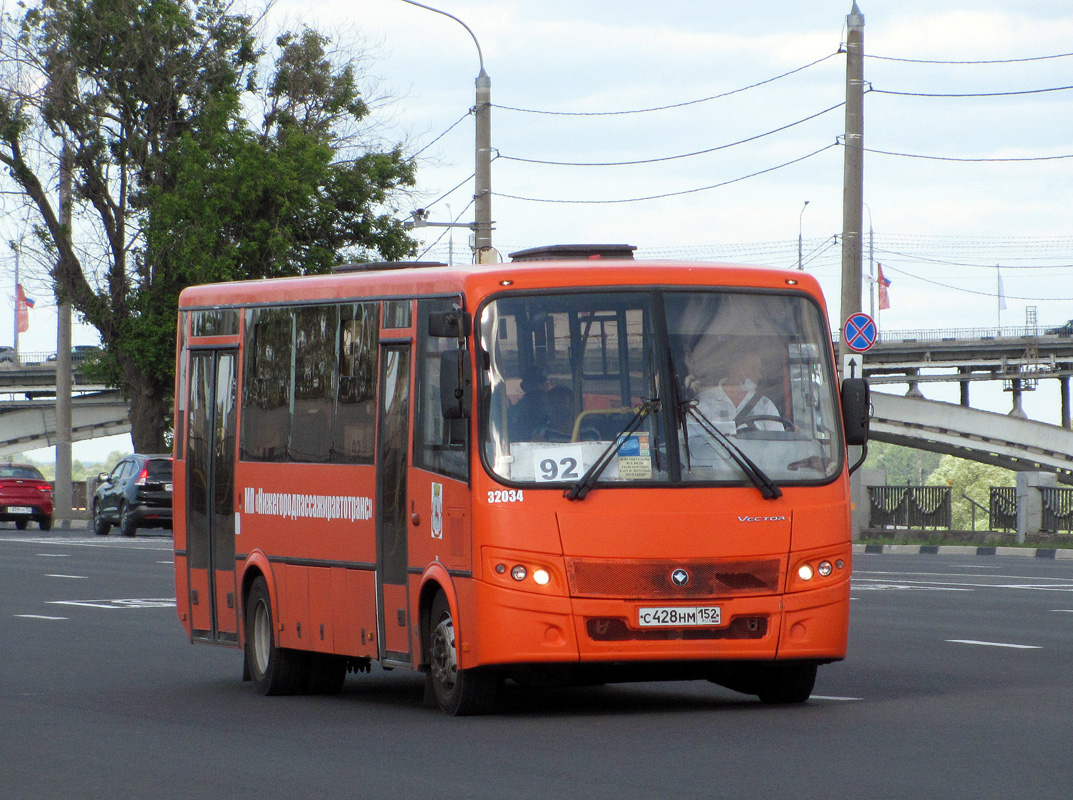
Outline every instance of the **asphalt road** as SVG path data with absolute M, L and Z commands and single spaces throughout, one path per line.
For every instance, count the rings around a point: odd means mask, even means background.
M 422 678 L 397 671 L 350 677 L 338 697 L 262 698 L 240 681 L 241 656 L 237 651 L 188 645 L 171 604 L 170 539 L 154 532 L 131 540 L 92 537 L 79 530 L 48 536 L 2 527 L 0 537 L 0 798 L 31 798 L 419 798 L 1065 798 L 1073 794 L 1071 667 L 1073 663 L 1073 563 L 1006 557 L 862 555 L 856 556 L 850 658 L 821 669 L 814 698 L 803 706 L 777 709 L 709 684 L 697 682 L 560 689 L 508 688 L 499 714 L 481 718 L 448 718 L 422 705 Z

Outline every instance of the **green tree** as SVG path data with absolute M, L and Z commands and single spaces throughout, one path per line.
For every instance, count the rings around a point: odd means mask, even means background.
M 984 509 L 989 508 L 990 488 L 994 486 L 1014 486 L 1016 482 L 1016 473 L 1000 467 L 944 455 L 936 469 L 927 476 L 927 485 L 950 485 L 952 492 L 952 528 L 959 530 L 971 530 L 973 517 L 972 506 L 965 496 L 967 496 Z M 986 529 L 989 515 L 977 508 L 975 517 L 977 529 Z
M 399 259 L 415 250 L 390 206 L 392 198 L 414 184 L 414 168 L 397 146 L 384 150 L 364 145 L 361 131 L 370 112 L 358 89 L 355 61 L 330 54 L 331 39 L 310 29 L 279 36 L 271 50 L 258 39 L 257 20 L 234 12 L 229 0 L 39 0 L 16 17 L 4 15 L 0 39 L 0 157 L 15 190 L 26 197 L 44 254 L 52 258 L 55 288 L 100 335 L 106 352 L 97 366 L 100 376 L 128 393 L 135 451 L 162 452 L 170 420 L 177 297 L 185 286 L 202 282 L 323 272 L 344 260 Z M 73 176 L 73 224 L 65 224 L 52 189 L 61 157 Z
M 928 451 L 871 440 L 868 445 L 869 450 L 867 459 L 863 465 L 864 469 L 882 469 L 886 471 L 888 485 L 923 485 L 928 475 L 938 467 L 942 456 Z

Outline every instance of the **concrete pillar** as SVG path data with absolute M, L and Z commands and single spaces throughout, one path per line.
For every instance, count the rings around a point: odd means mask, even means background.
M 1061 409 L 1061 426 L 1067 430 L 1072 428 L 1071 422 L 1070 399 L 1070 376 L 1062 376 L 1060 379 Z
M 1022 381 L 1019 379 L 1013 379 L 1011 382 L 1012 390 L 1012 408 L 1008 415 L 1009 416 L 1021 419 L 1027 419 L 1027 415 L 1023 409 L 1022 400 Z
M 852 538 L 855 542 L 860 539 L 861 532 L 870 526 L 870 516 L 871 506 L 868 487 L 873 486 L 887 486 L 887 474 L 885 469 L 859 469 L 851 477 L 851 524 Z
M 907 369 L 907 377 L 909 377 L 909 388 L 905 396 L 915 398 L 924 399 L 924 395 L 919 388 L 919 383 L 915 380 L 913 380 L 914 377 L 919 375 L 919 369 L 915 368 Z
M 1023 544 L 1027 535 L 1038 535 L 1042 527 L 1042 499 L 1038 487 L 1057 487 L 1057 476 L 1053 473 L 1027 472 L 1018 472 L 1016 478 L 1017 526 L 1017 543 Z
M 967 379 L 959 380 L 960 398 L 960 405 L 967 408 L 970 407 L 969 388 L 969 382 Z M 959 367 L 958 369 L 959 373 L 966 376 L 970 374 L 970 369 L 966 367 Z

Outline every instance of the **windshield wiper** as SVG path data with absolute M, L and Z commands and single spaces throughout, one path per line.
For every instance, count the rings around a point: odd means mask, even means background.
M 698 403 L 694 400 L 680 404 L 680 410 L 684 411 L 686 415 L 693 418 L 704 432 L 723 447 L 733 460 L 757 488 L 765 499 L 774 500 L 782 495 L 782 491 L 775 482 L 732 441 L 696 408 Z M 688 433 L 685 447 L 688 459 Z
M 569 489 L 564 492 L 564 496 L 569 500 L 583 500 L 595 483 L 614 457 L 649 414 L 659 412 L 661 405 L 661 401 L 658 397 L 648 400 L 644 400 L 623 429 L 600 455 L 582 477 Z

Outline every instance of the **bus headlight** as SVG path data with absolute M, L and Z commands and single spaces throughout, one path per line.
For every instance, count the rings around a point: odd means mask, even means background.
M 541 586 L 547 585 L 550 581 L 550 574 L 544 568 L 539 568 L 534 571 L 532 576 L 535 583 Z
M 512 578 L 516 581 L 523 581 L 527 576 L 528 572 L 525 566 L 521 565 L 515 565 L 510 572 Z
M 813 578 L 814 574 L 813 568 L 808 564 L 803 564 L 798 569 L 798 577 L 803 581 L 809 581 Z

